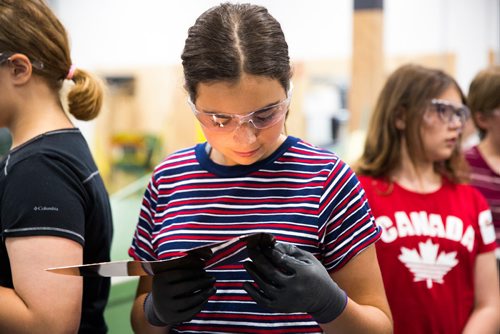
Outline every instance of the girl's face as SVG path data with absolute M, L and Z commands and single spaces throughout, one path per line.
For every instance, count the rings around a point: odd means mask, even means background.
M 450 158 L 453 152 L 459 144 L 460 136 L 466 120 L 459 115 L 468 116 L 468 109 L 462 105 L 462 100 L 460 95 L 455 87 L 450 87 L 442 94 L 432 101 L 424 112 L 421 130 L 421 136 L 426 158 L 431 162 L 442 161 Z
M 195 107 L 197 115 L 208 143 L 212 146 L 211 159 L 218 164 L 230 166 L 235 165 L 249 165 L 268 157 L 282 144 L 286 137 L 284 133 L 285 114 L 288 109 L 288 100 L 285 91 L 278 80 L 260 76 L 244 75 L 239 82 L 235 83 L 222 81 L 211 83 L 198 83 L 198 94 Z

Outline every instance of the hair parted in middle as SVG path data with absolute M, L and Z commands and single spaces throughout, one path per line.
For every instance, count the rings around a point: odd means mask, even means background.
M 193 26 L 189 28 L 188 35 L 181 58 L 185 77 L 185 87 L 194 103 L 196 100 L 198 83 L 204 83 L 220 81 L 236 82 L 245 74 L 263 76 L 278 80 L 286 91 L 288 91 L 292 74 L 287 43 L 280 24 L 268 11 L 265 7 L 249 4 L 224 3 L 211 8 L 200 15 Z
M 368 130 L 363 154 L 356 164 L 355 168 L 357 173 L 377 177 L 388 178 L 401 161 L 401 147 L 404 137 L 411 160 L 416 161 L 424 156 L 424 150 L 420 130 L 424 113 L 432 99 L 438 97 L 450 87 L 455 87 L 461 96 L 462 104 L 466 104 L 466 99 L 458 84 L 453 77 L 441 70 L 414 64 L 405 64 L 397 69 L 390 75 L 378 97 Z M 464 182 L 463 173 L 465 164 L 461 151 L 461 146 L 459 141 L 450 158 L 440 162 L 435 162 L 435 170 L 445 176 L 453 182 Z M 398 129 L 395 122 L 399 119 L 403 120 L 405 124 L 404 130 Z

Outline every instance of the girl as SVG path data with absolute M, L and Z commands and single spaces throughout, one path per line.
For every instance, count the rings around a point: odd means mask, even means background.
M 173 153 L 156 168 L 145 193 L 139 221 L 129 253 L 136 260 L 167 259 L 187 249 L 253 232 L 272 233 L 278 242 L 275 246 L 257 245 L 249 251 L 251 262 L 222 266 L 206 271 L 200 262 L 190 268 L 176 268 L 151 277 L 141 277 L 132 314 L 134 331 L 144 333 L 285 333 L 357 332 L 388 333 L 393 329 L 373 245 L 381 233 L 372 220 L 362 189 L 350 168 L 332 153 L 285 134 L 284 128 L 292 93 L 288 47 L 279 23 L 262 6 L 226 3 L 204 12 L 189 30 L 182 56 L 186 87 L 192 112 L 201 124 L 207 142 Z
M 357 172 L 365 190 L 376 221 L 383 229 L 382 236 L 376 247 L 387 295 L 394 319 L 394 333 L 498 333 L 499 296 L 498 281 L 494 256 L 495 240 L 490 211 L 485 200 L 478 191 L 462 182 L 464 160 L 460 150 L 461 131 L 469 112 L 465 105 L 465 98 L 455 80 L 444 72 L 411 64 L 400 67 L 388 79 L 378 99 L 368 131 L 365 148 L 357 167 Z
M 12 138 L 12 147 L 1 162 L 0 189 L 0 333 L 106 333 L 107 329 L 103 315 L 109 292 L 110 280 L 102 278 L 78 278 L 48 273 L 46 268 L 64 265 L 109 261 L 112 232 L 111 211 L 107 192 L 84 138 L 64 112 L 59 95 L 63 83 L 72 81 L 74 85 L 67 96 L 70 111 L 77 119 L 90 120 L 98 115 L 102 100 L 102 87 L 86 72 L 72 65 L 67 34 L 63 26 L 42 0 L 0 0 L 0 126 L 9 128 Z
M 470 172 L 471 184 L 477 188 L 485 197 L 492 211 L 493 223 L 496 233 L 497 248 L 496 252 L 497 260 L 500 269 L 500 93 L 500 65 L 494 65 L 481 71 L 476 75 L 469 86 L 468 97 L 468 105 L 470 106 L 473 120 L 479 133 L 481 139 L 479 143 L 466 151 L 465 155 L 470 167 Z

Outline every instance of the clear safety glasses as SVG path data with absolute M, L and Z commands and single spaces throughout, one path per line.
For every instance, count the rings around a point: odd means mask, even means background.
M 209 130 L 214 130 L 222 132 L 230 132 L 246 123 L 252 124 L 257 129 L 264 129 L 273 126 L 284 118 L 288 110 L 291 99 L 291 90 L 287 93 L 288 97 L 275 105 L 268 106 L 244 115 L 201 111 L 197 110 L 195 104 L 188 98 L 188 103 L 192 111 L 200 123 Z
M 8 52 L 4 52 L 0 53 L 0 65 L 1 65 L 9 60 L 9 57 L 14 53 Z
M 448 101 L 439 99 L 431 99 L 431 107 L 438 115 L 441 120 L 446 123 L 452 123 L 454 119 L 458 119 L 463 125 L 470 116 L 470 111 L 468 107 L 464 105 L 456 105 Z
M 0 52 L 0 65 L 1 65 L 8 61 L 12 55 L 17 54 L 14 52 L 7 51 L 5 52 Z M 34 68 L 41 71 L 42 70 L 44 69 L 44 65 L 42 62 L 30 59 L 31 63 L 33 67 Z

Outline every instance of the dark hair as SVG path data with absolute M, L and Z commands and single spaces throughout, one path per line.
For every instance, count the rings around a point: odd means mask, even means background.
M 185 81 L 185 87 L 193 101 L 196 101 L 198 83 L 204 83 L 218 81 L 228 81 L 237 82 L 243 74 L 263 76 L 278 80 L 287 92 L 291 75 L 291 70 L 287 44 L 280 24 L 264 7 L 250 4 L 239 4 L 223 3 L 204 12 L 189 29 L 182 56 Z
M 69 42 L 66 30 L 62 24 L 43 0 L 0 0 L 0 52 L 6 52 L 21 53 L 25 55 L 34 63 L 43 64 L 43 66 L 33 66 L 33 73 L 43 78 L 56 93 L 60 90 L 72 64 L 69 47 Z M 101 108 L 103 95 L 101 82 L 84 70 L 76 69 L 72 78 L 75 84 L 67 94 L 69 112 L 78 119 L 89 120 L 97 116 Z
M 400 67 L 389 76 L 379 96 L 373 113 L 368 131 L 363 154 L 356 164 L 356 171 L 360 174 L 387 178 L 397 166 L 401 159 L 401 150 L 402 138 L 405 138 L 410 158 L 415 160 L 424 154 L 420 130 L 424 112 L 431 99 L 439 96 L 450 87 L 455 87 L 459 93 L 465 105 L 466 99 L 455 79 L 441 70 L 429 68 L 413 64 L 408 64 Z M 435 163 L 435 170 L 444 175 L 454 182 L 463 181 L 463 173 L 465 164 L 459 142 L 449 159 Z M 405 123 L 405 129 L 401 130 L 396 127 L 396 119 L 402 119 Z
M 500 65 L 492 65 L 476 74 L 469 87 L 468 98 L 468 104 L 473 116 L 479 114 L 490 115 L 495 109 L 500 107 Z M 481 128 L 476 121 L 476 117 L 472 117 L 478 130 L 481 138 L 483 138 L 486 134 L 485 129 Z

